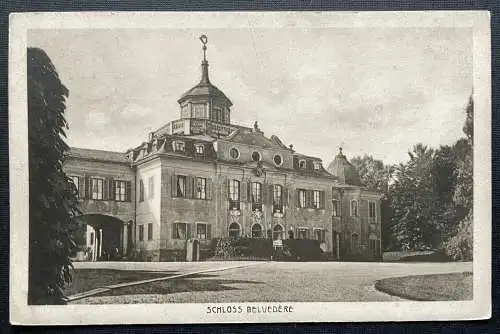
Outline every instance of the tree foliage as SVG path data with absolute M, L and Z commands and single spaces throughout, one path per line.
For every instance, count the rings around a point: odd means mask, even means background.
M 473 113 L 473 100 L 471 96 L 465 111 L 465 120 L 463 128 L 465 137 L 450 146 L 446 145 L 438 148 L 430 148 L 420 143 L 415 145 L 408 153 L 408 161 L 392 166 L 387 166 L 381 161 L 368 156 L 354 158 L 350 160 L 359 172 L 364 187 L 382 193 L 382 225 L 384 249 L 408 249 L 415 250 L 443 248 L 453 260 L 472 259 L 472 192 L 473 186 L 472 171 Z
M 27 52 L 29 153 L 29 180 L 30 184 L 29 203 L 29 281 L 28 304 L 63 304 L 63 286 L 71 280 L 69 255 L 75 244 L 72 239 L 72 232 L 76 226 L 73 218 L 79 213 L 77 207 L 76 188 L 63 171 L 62 166 L 65 153 L 69 148 L 63 140 L 67 126 L 64 114 L 66 106 L 65 102 L 69 92 L 61 82 L 53 64 L 45 52 L 37 48 L 28 48 Z

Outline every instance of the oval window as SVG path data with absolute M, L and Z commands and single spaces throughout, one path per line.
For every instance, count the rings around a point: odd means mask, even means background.
M 239 157 L 239 151 L 235 148 L 231 148 L 230 153 L 231 158 L 236 159 L 240 158 Z
M 282 158 L 281 155 L 277 154 L 273 157 L 274 162 L 277 166 L 281 166 L 282 162 Z
M 261 157 L 259 153 L 260 152 L 253 152 L 252 155 L 252 160 L 257 162 L 260 161 Z

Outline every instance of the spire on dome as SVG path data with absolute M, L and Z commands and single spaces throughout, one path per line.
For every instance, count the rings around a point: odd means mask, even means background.
M 201 41 L 203 45 L 202 50 L 203 48 L 203 52 L 202 71 L 202 75 L 200 83 L 205 84 L 209 84 L 210 82 L 208 74 L 208 62 L 206 59 L 206 52 L 207 48 L 206 44 L 208 43 L 208 39 L 206 35 L 202 35 L 201 37 L 200 35 L 200 41 Z

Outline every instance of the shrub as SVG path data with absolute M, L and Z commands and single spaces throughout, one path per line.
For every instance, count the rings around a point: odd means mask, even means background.
M 443 244 L 443 248 L 446 253 L 451 260 L 456 261 L 471 261 L 473 258 L 473 246 L 472 223 L 472 213 L 468 213 L 470 214 L 461 222 L 460 222 L 458 230 L 456 234 Z
M 272 255 L 273 249 L 271 240 L 267 239 L 238 238 L 228 237 L 230 238 L 226 238 L 216 239 L 215 245 L 214 256 L 223 258 L 246 257 L 268 258 Z

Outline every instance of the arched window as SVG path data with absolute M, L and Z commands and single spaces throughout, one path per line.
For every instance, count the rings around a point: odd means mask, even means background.
M 260 224 L 254 224 L 252 227 L 251 231 L 252 235 L 252 238 L 261 238 L 262 236 L 262 228 Z
M 229 227 L 229 236 L 235 238 L 239 237 L 240 235 L 240 228 L 239 224 L 235 223 L 232 223 Z
M 284 238 L 282 237 L 283 231 L 283 227 L 280 225 L 275 225 L 273 229 L 273 240 L 278 240 Z
M 281 185 L 274 185 L 273 188 L 273 213 L 279 212 L 277 213 L 283 212 L 283 189 Z
M 351 216 L 356 217 L 358 216 L 358 202 L 356 200 L 352 200 L 351 203 Z
M 352 234 L 351 238 L 352 240 L 351 244 L 352 246 L 352 251 L 355 252 L 359 252 L 359 238 L 358 234 Z

